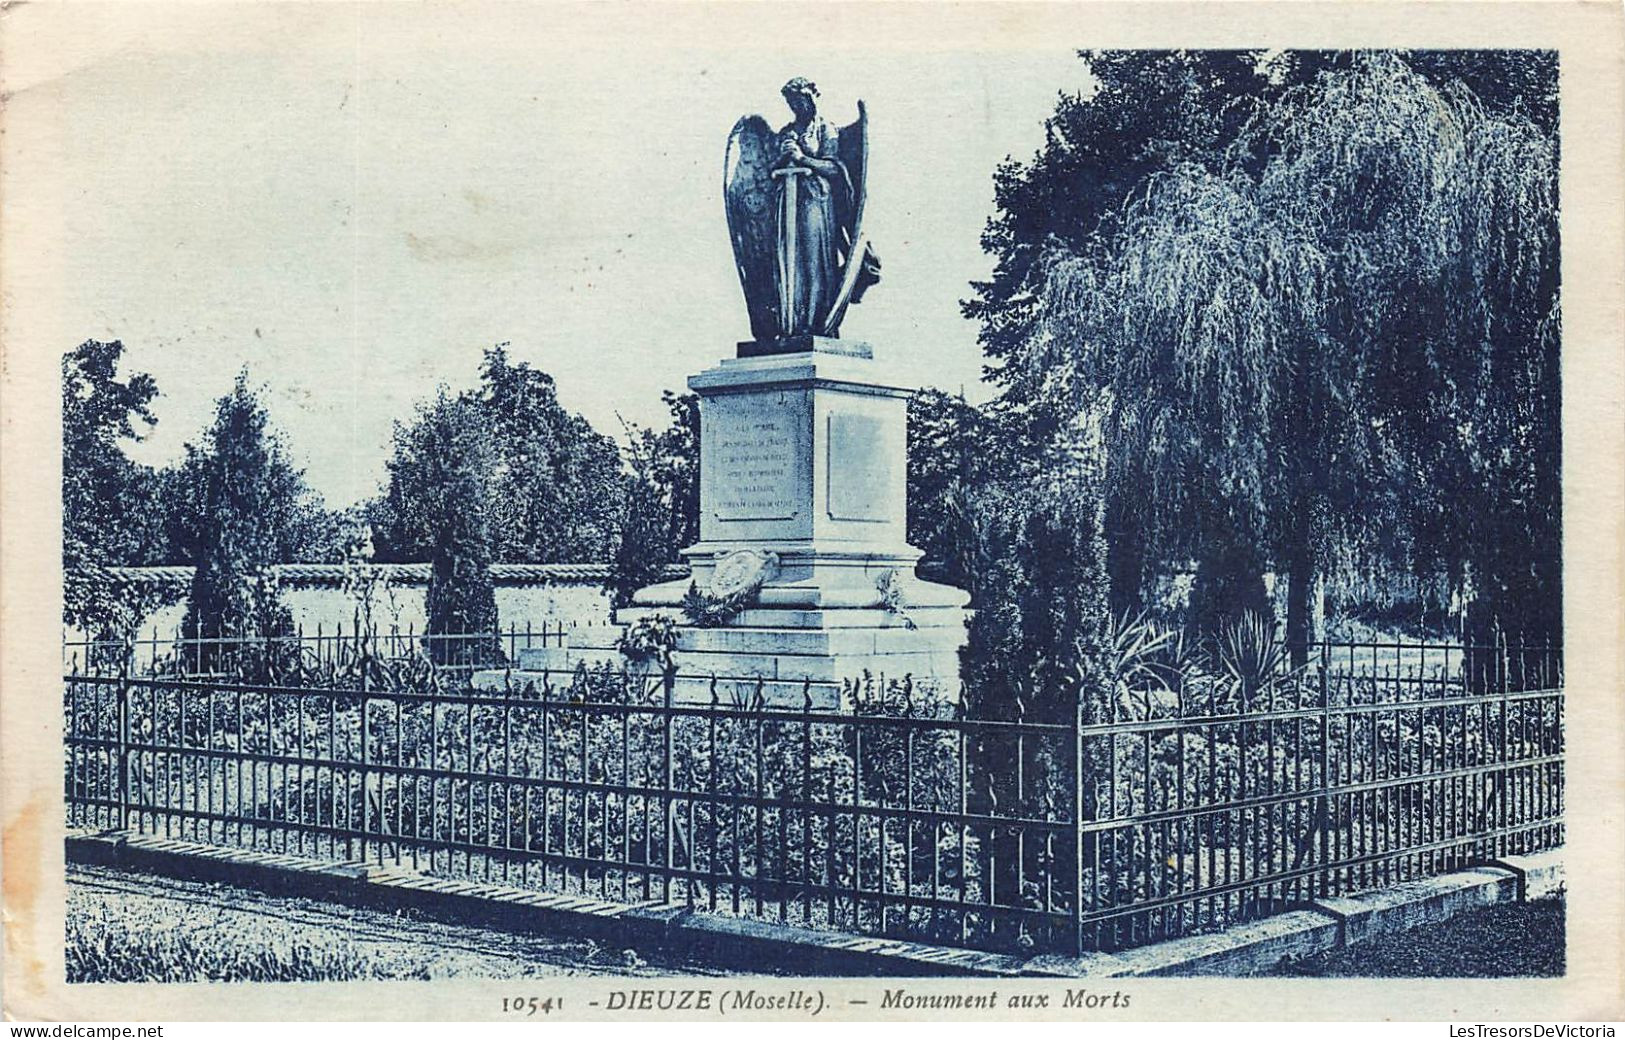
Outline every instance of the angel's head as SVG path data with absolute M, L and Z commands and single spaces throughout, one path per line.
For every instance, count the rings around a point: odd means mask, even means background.
M 781 92 L 792 111 L 799 118 L 807 118 L 816 112 L 816 99 L 819 95 L 816 85 L 804 77 L 794 77 L 781 88 Z

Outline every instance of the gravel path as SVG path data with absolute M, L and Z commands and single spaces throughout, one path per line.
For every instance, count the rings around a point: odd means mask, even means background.
M 580 939 L 509 933 L 443 923 L 408 911 L 397 913 L 355 908 L 305 898 L 273 896 L 251 889 L 87 866 L 70 866 L 66 875 L 69 981 L 192 981 L 254 979 L 520 977 L 603 975 L 711 974 L 702 966 L 649 962 L 639 952 Z
M 1275 974 L 1323 977 L 1429 977 L 1440 978 L 1561 976 L 1565 969 L 1565 903 L 1559 898 L 1520 904 L 1504 904 L 1462 914 L 1442 924 L 1413 930 L 1283 965 Z

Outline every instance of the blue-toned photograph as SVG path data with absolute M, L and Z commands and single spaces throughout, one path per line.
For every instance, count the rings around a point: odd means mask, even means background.
M 1554 50 L 1101 50 L 1059 39 L 1052 54 L 646 49 L 638 61 L 494 47 L 477 69 L 380 34 L 309 39 L 300 63 L 253 51 L 154 56 L 131 91 L 115 57 L 62 84 L 64 127 L 109 156 L 63 175 L 79 223 L 62 259 L 63 312 L 84 323 L 61 342 L 63 795 L 67 814 L 65 972 L 68 983 L 727 975 L 1112 979 L 1158 976 L 1433 978 L 1565 975 L 1565 769 L 1558 55 Z M 952 1013 L 941 989 L 896 986 L 887 1010 Z

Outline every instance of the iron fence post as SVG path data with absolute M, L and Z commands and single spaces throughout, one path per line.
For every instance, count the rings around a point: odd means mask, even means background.
M 117 702 L 118 778 L 119 830 L 127 830 L 129 826 L 129 729 L 130 660 L 133 653 L 133 646 L 127 637 L 121 655 Z
M 361 823 L 360 832 L 361 854 L 360 859 L 364 864 L 367 860 L 367 838 L 369 822 L 369 799 L 368 784 L 369 762 L 368 739 L 368 700 L 363 692 L 359 699 L 358 718 L 359 722 L 360 780 L 360 807 Z
M 670 902 L 675 860 L 675 835 L 676 809 L 674 796 L 675 786 L 675 770 L 673 758 L 673 731 L 674 721 L 673 706 L 676 669 L 673 665 L 663 669 L 662 756 L 664 862 L 665 866 L 664 884 L 666 901 Z M 685 883 L 685 890 L 692 890 L 692 880 Z
M 1329 672 L 1330 668 L 1330 644 L 1323 641 L 1321 647 L 1319 690 L 1321 714 L 1320 741 L 1320 787 L 1318 814 L 1318 842 L 1319 848 L 1318 869 L 1315 876 L 1318 881 L 1319 894 L 1323 897 L 1330 895 L 1330 877 L 1327 867 L 1330 861 L 1329 843 L 1331 823 L 1331 807 L 1330 802 L 1332 781 L 1330 773 L 1331 717 Z M 1317 886 L 1311 883 L 1310 889 L 1313 893 Z
M 1072 828 L 1074 837 L 1071 876 L 1073 881 L 1072 946 L 1075 953 L 1080 956 L 1084 953 L 1084 883 L 1082 875 L 1084 842 L 1084 773 L 1083 702 L 1087 694 L 1080 686 L 1078 697 L 1071 713 L 1070 737 L 1072 745 L 1070 756 L 1073 766 L 1073 803 Z

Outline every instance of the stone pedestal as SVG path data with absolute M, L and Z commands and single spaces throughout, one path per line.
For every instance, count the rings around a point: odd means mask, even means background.
M 744 609 L 718 628 L 679 627 L 676 657 L 679 700 L 709 699 L 713 675 L 721 698 L 733 703 L 760 687 L 769 703 L 799 705 L 807 693 L 819 707 L 835 706 L 837 683 L 869 673 L 932 683 L 952 698 L 958 695 L 958 650 L 964 639 L 966 593 L 920 579 L 913 573 L 921 553 L 906 542 L 907 399 L 912 391 L 882 373 L 865 344 L 804 336 L 805 343 L 741 345 L 740 355 L 689 379 L 700 400 L 702 446 L 700 541 L 685 551 L 693 577 L 644 588 L 617 618 L 624 624 L 655 613 L 683 620 L 681 606 L 691 581 L 706 590 L 720 558 L 741 548 L 774 553 L 779 564 Z M 574 631 L 568 648 L 526 651 L 520 669 L 573 668 L 578 662 L 619 661 L 619 625 Z

